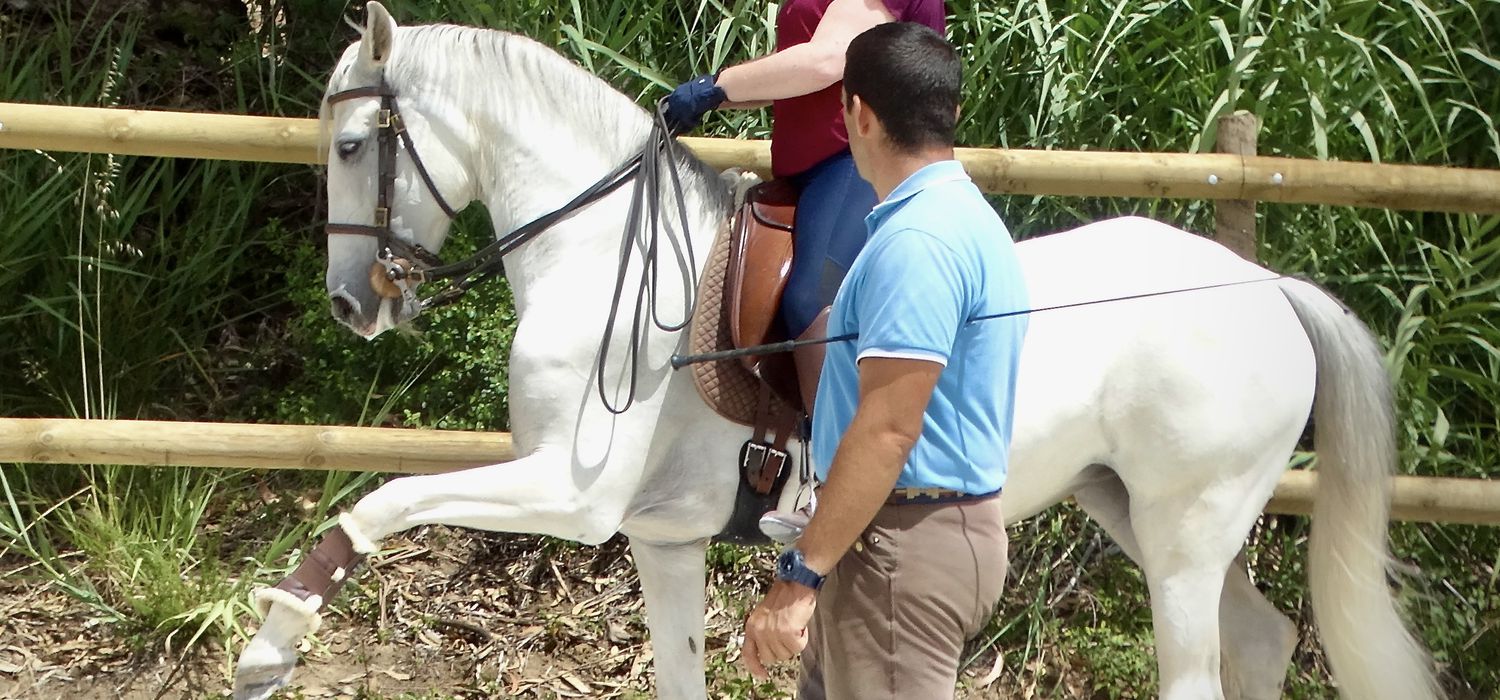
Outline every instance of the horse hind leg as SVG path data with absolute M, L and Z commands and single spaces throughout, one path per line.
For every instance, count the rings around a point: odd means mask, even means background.
M 1242 555 L 1232 563 L 1226 575 L 1220 609 L 1220 636 L 1223 654 L 1222 677 L 1226 697 L 1230 700 L 1276 700 L 1281 698 L 1287 670 L 1298 640 L 1297 627 L 1289 618 L 1274 607 L 1249 579 L 1247 566 Z
M 1275 486 L 1275 471 L 1257 469 L 1206 485 L 1202 490 L 1184 489 L 1179 484 L 1163 484 L 1162 493 L 1142 496 L 1141 489 L 1132 489 L 1131 527 L 1142 550 L 1141 564 L 1152 596 L 1153 619 L 1163 700 L 1224 698 L 1220 677 L 1221 667 L 1219 613 L 1225 578 L 1261 508 Z
M 663 700 L 698 700 L 706 698 L 704 654 L 704 636 L 706 575 L 705 560 L 707 540 L 678 544 L 657 544 L 631 538 L 630 547 L 641 583 L 656 672 L 657 696 Z
M 1221 651 L 1220 680 L 1223 696 L 1228 700 L 1271 700 L 1280 697 L 1287 666 L 1296 643 L 1296 628 L 1250 582 L 1242 559 L 1237 558 L 1223 576 L 1218 615 Z M 1129 491 L 1116 475 L 1097 466 L 1101 472 L 1097 478 L 1074 494 L 1077 502 L 1111 537 L 1134 562 L 1142 563 L 1142 552 L 1131 521 L 1131 504 Z

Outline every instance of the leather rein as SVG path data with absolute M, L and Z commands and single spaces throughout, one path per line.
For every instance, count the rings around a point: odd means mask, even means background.
M 659 281 L 657 258 L 660 251 L 662 170 L 666 171 L 674 197 L 689 270 L 697 271 L 678 163 L 678 144 L 665 123 L 662 102 L 654 112 L 651 132 L 642 150 L 566 203 L 505 234 L 461 262 L 447 263 L 421 246 L 401 240 L 390 227 L 399 147 L 404 147 L 424 185 L 450 220 L 458 215 L 441 194 L 418 153 L 403 120 L 397 98 L 382 76 L 380 84 L 339 91 L 324 98 L 328 105 L 359 98 L 380 98 L 381 105 L 378 117 L 378 190 L 372 225 L 330 222 L 324 226 L 326 235 L 365 235 L 377 239 L 376 263 L 384 268 L 386 278 L 410 297 L 415 284 L 442 281 L 447 285 L 438 293 L 416 302 L 423 311 L 445 306 L 461 298 L 472 286 L 504 273 L 503 257 L 571 214 L 599 200 L 634 179 L 631 205 L 624 227 L 616 283 L 596 365 L 598 395 L 608 411 L 617 415 L 628 410 L 634 402 L 646 316 L 660 330 L 676 333 L 689 325 L 696 291 L 694 274 L 685 276 L 686 309 L 681 323 L 663 323 L 656 307 Z M 636 291 L 628 350 L 628 394 L 620 406 L 606 396 L 604 372 L 615 327 L 626 294 L 629 266 L 641 235 L 643 263 Z M 642 315 L 643 303 L 650 309 Z

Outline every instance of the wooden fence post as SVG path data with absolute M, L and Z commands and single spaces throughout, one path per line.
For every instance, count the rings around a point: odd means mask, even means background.
M 1256 215 L 1256 203 L 1252 200 L 1221 200 L 1215 200 L 1215 232 L 1214 239 L 1251 262 L 1258 262 Z M 1215 150 L 1220 153 L 1244 156 L 1256 155 L 1259 120 L 1252 112 L 1240 110 L 1218 117 Z M 1230 568 L 1246 571 L 1251 570 L 1250 553 L 1243 547 Z M 1246 544 L 1259 540 L 1267 516 L 1262 515 L 1250 533 Z
M 1256 203 L 1251 200 L 1217 200 L 1215 206 L 1216 229 L 1215 239 L 1248 260 L 1257 261 Z M 1220 153 L 1248 156 L 1256 155 L 1259 120 L 1252 112 L 1241 110 L 1219 117 L 1215 150 Z

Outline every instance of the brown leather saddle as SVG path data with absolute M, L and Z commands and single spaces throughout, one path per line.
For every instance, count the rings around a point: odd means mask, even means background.
M 691 353 L 747 348 L 788 339 L 777 314 L 791 269 L 797 191 L 787 183 L 775 180 L 750 187 L 744 202 L 715 242 L 699 291 L 690 338 Z M 755 524 L 761 514 L 774 507 L 775 494 L 789 475 L 791 461 L 785 446 L 800 428 L 813 400 L 823 347 L 799 348 L 799 356 L 782 352 L 692 365 L 699 392 L 713 409 L 727 419 L 752 427 L 755 431 L 740 451 L 741 488 L 733 517 L 720 538 L 738 542 L 762 542 Z M 827 309 L 802 337 L 822 336 L 826 324 Z
M 736 215 L 731 231 L 726 287 L 732 347 L 739 349 L 785 340 L 785 332 L 778 322 L 780 304 L 791 271 L 797 192 L 782 180 L 773 180 L 755 186 L 748 191 L 745 202 Z M 786 352 L 767 355 L 751 355 L 740 359 L 746 368 L 779 397 L 801 411 L 806 412 L 792 358 Z

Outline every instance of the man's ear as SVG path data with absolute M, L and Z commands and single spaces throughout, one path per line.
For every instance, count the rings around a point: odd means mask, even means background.
M 397 25 L 390 13 L 378 2 L 372 0 L 366 4 L 367 20 L 361 43 L 358 66 L 365 69 L 377 69 L 384 65 L 389 58 Z
M 875 125 L 875 116 L 866 103 L 858 95 L 850 96 L 850 109 L 853 123 L 861 137 L 868 137 Z

